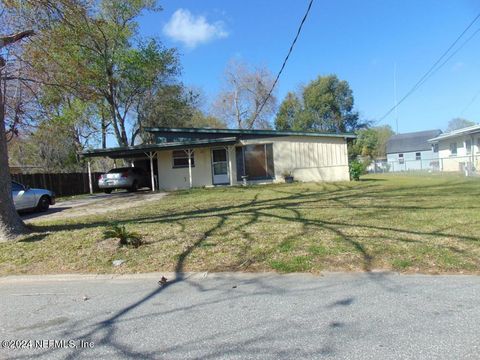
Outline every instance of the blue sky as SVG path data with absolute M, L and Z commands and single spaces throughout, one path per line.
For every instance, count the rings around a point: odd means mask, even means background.
M 356 108 L 364 119 L 377 120 L 394 104 L 393 80 L 394 63 L 397 69 L 397 97 L 401 98 L 447 48 L 480 11 L 480 2 L 472 0 L 368 0 L 362 1 L 348 0 L 316 0 L 300 38 L 276 89 L 276 94 L 281 101 L 287 92 L 297 89 L 319 75 L 334 74 L 349 82 L 354 93 Z M 146 14 L 140 18 L 140 31 L 142 35 L 159 37 L 167 47 L 178 47 L 181 57 L 184 84 L 202 89 L 209 104 L 222 87 L 222 76 L 230 59 L 237 58 L 250 64 L 268 67 L 274 75 L 278 72 L 306 8 L 308 0 L 227 0 L 167 0 L 159 2 L 164 11 Z M 444 129 L 450 119 L 460 116 L 480 123 L 480 95 L 471 103 L 476 94 L 480 94 L 480 32 L 440 70 L 398 108 L 399 132 L 405 132 L 436 128 Z M 395 115 L 393 114 L 382 123 L 395 126 Z M 471 29 L 472 33 L 480 27 L 480 19 Z

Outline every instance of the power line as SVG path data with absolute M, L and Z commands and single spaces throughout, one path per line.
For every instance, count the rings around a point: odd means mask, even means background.
M 379 123 L 383 120 L 389 115 L 415 91 L 435 72 L 440 68 L 450 59 L 452 55 L 444 62 L 437 68 L 436 67 L 455 46 L 480 17 L 480 12 L 469 24 L 456 39 L 442 54 L 428 70 L 417 82 L 400 100 L 400 101 L 385 113 L 378 121 Z M 467 41 L 460 46 L 453 54 L 454 54 L 468 42 L 473 36 L 471 36 Z M 474 35 L 479 31 L 477 30 Z
M 283 71 L 297 41 L 302 30 L 304 24 L 312 7 L 314 0 L 310 0 L 309 4 L 300 24 L 295 37 L 292 43 L 281 67 L 276 77 L 268 94 L 265 98 L 261 105 L 252 122 L 253 125 L 258 116 L 262 111 L 268 100 L 271 96 L 274 89 Z
M 479 95 L 480 95 L 480 91 L 478 91 L 471 100 L 464 108 L 460 114 L 460 116 L 463 116 L 464 114 L 476 100 Z
M 424 79 L 422 83 L 419 86 L 423 85 L 427 80 L 431 77 L 441 68 L 454 56 L 469 42 L 480 32 L 480 28 L 478 28 L 475 32 L 471 34 L 471 36 L 464 41 L 454 52 L 450 54 L 450 56 L 441 63 L 435 70 L 430 73 L 428 77 Z

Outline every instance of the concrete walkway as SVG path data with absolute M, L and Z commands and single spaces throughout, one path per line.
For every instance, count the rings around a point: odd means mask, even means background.
M 281 275 L 273 274 L 206 274 L 186 274 L 182 279 L 174 280 L 173 274 L 165 274 L 169 280 L 165 286 L 159 286 L 158 281 L 163 274 L 116 276 L 92 276 L 12 277 L 0 279 L 0 339 L 5 340 L 72 340 L 77 348 L 55 349 L 48 343 L 33 343 L 34 349 L 0 350 L 0 358 L 27 358 L 62 359 L 66 358 L 205 359 L 281 359 L 478 359 L 480 355 L 480 276 L 442 276 L 400 275 L 387 273 L 310 275 L 306 274 Z

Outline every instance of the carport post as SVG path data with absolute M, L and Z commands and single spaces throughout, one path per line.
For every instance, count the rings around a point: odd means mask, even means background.
M 189 187 L 191 188 L 193 187 L 192 182 L 192 170 L 191 161 L 191 157 L 193 150 L 191 149 L 187 149 L 189 150 L 186 150 L 188 157 L 189 176 Z
M 92 179 L 91 168 L 91 164 L 89 160 L 87 163 L 88 172 L 89 188 L 90 194 L 93 194 L 93 188 Z
M 155 155 L 153 152 L 150 152 L 148 155 L 150 162 L 151 180 L 151 190 L 154 191 L 155 191 L 154 173 L 153 163 L 153 159 Z
M 226 149 L 227 153 L 228 167 L 228 171 L 229 175 L 230 185 L 234 185 L 233 181 L 233 162 L 232 151 L 229 151 L 234 148 L 232 147 L 228 147 L 227 145 Z

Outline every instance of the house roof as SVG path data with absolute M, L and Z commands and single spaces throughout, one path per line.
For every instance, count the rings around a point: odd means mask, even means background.
M 356 138 L 356 135 L 352 133 L 328 133 L 293 131 L 264 130 L 262 129 L 229 129 L 207 128 L 177 128 L 155 127 L 147 127 L 145 130 L 152 133 L 162 132 L 163 133 L 186 133 L 209 134 L 241 135 L 252 135 L 275 136 L 304 136 L 327 137 Z
M 393 135 L 388 141 L 386 145 L 386 150 L 387 154 L 396 153 L 410 152 L 415 151 L 424 151 L 431 150 L 431 146 L 428 141 L 430 139 L 436 137 L 441 134 L 441 130 L 435 129 L 436 130 L 431 130 Z
M 127 158 L 138 157 L 138 155 L 146 155 L 147 153 L 159 150 L 166 150 L 185 149 L 205 146 L 206 145 L 216 145 L 218 146 L 235 144 L 237 141 L 237 137 L 229 137 L 225 138 L 219 138 L 172 142 L 156 144 L 148 144 L 102 149 L 95 149 L 85 150 L 80 154 L 84 157 L 103 157 L 107 156 L 111 158 Z
M 434 143 L 444 139 L 447 139 L 459 136 L 472 134 L 479 133 L 480 133 L 480 124 L 476 124 L 478 125 L 475 125 L 463 128 L 446 133 L 444 133 L 435 137 L 430 138 L 428 141 L 432 143 Z

